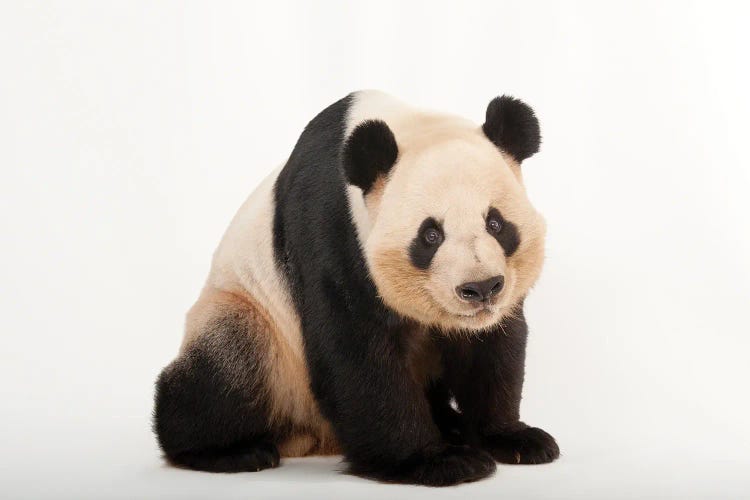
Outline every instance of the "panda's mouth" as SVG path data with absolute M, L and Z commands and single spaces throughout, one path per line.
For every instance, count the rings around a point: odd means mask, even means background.
M 471 318 L 484 317 L 488 315 L 492 315 L 495 312 L 493 308 L 488 305 L 486 305 L 469 312 L 453 314 L 456 316 L 463 318 Z
M 437 309 L 441 310 L 444 319 L 452 318 L 452 322 L 458 322 L 466 328 L 473 328 L 480 324 L 483 324 L 496 316 L 502 308 L 500 297 L 495 297 L 493 300 L 479 304 L 474 304 L 474 308 L 464 302 L 458 303 L 454 300 L 452 304 L 448 305 L 430 293 L 428 295 L 432 303 Z

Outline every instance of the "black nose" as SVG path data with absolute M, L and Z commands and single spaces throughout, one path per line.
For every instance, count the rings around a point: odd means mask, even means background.
M 502 289 L 504 285 L 504 278 L 501 274 L 483 281 L 477 282 L 468 282 L 459 286 L 456 290 L 459 297 L 470 302 L 484 302 L 488 300 L 493 296 L 498 294 Z

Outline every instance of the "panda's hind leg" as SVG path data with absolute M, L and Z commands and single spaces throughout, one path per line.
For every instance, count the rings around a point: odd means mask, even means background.
M 179 357 L 163 370 L 156 383 L 154 426 L 160 445 L 168 461 L 175 465 L 203 471 L 222 472 L 257 471 L 279 465 L 278 437 L 282 433 L 272 424 L 267 379 L 268 332 L 267 323 L 252 304 L 230 294 L 216 293 L 198 303 L 188 317 L 188 334 Z

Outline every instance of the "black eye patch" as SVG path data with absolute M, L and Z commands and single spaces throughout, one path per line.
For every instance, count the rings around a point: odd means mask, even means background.
M 517 249 L 520 243 L 520 236 L 517 227 L 509 221 L 505 220 L 496 208 L 491 207 L 488 213 L 486 221 L 487 230 L 498 242 L 503 249 L 506 256 L 511 256 Z M 499 231 L 497 230 L 498 226 L 494 221 L 499 222 Z
M 415 267 L 424 270 L 428 268 L 437 250 L 444 239 L 444 234 L 440 223 L 431 217 L 426 219 L 422 222 L 416 235 L 409 247 L 409 256 L 412 263 Z

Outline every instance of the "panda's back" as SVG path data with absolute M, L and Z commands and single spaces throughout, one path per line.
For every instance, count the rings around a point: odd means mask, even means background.
M 288 333 L 291 339 L 298 337 L 297 333 L 299 322 L 290 299 L 286 283 L 280 274 L 275 264 L 272 242 L 273 238 L 274 186 L 282 167 L 278 167 L 264 179 L 245 201 L 234 217 L 214 254 L 210 273 L 206 287 L 247 295 L 266 310 L 267 314 L 273 318 L 281 332 Z
M 280 334 L 287 340 L 297 356 L 303 356 L 300 327 L 298 277 L 290 267 L 289 255 L 304 256 L 317 250 L 306 243 L 314 238 L 304 236 L 306 231 L 326 233 L 325 223 L 334 223 L 331 204 L 339 214 L 338 226 L 351 226 L 344 182 L 337 163 L 338 154 L 344 134 L 351 96 L 347 96 L 330 106 L 313 119 L 302 134 L 285 164 L 274 169 L 249 196 L 237 212 L 226 231 L 214 255 L 206 291 L 219 290 L 243 295 L 265 310 Z M 328 241 L 318 243 L 338 245 L 342 243 L 327 236 Z

